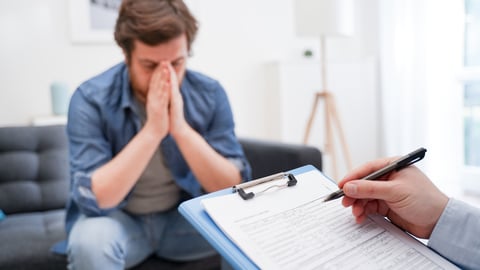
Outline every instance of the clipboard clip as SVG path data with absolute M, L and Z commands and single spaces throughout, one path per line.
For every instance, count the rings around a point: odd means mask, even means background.
M 275 174 L 247 182 L 233 186 L 232 189 L 233 193 L 237 192 L 243 200 L 248 200 L 259 194 L 267 191 L 272 188 L 276 188 L 287 187 L 295 186 L 297 184 L 297 180 L 294 175 L 290 173 L 286 173 L 282 172 L 282 173 Z M 270 181 L 283 179 L 282 178 L 288 179 L 285 184 L 279 184 L 270 186 L 256 193 L 252 192 L 246 193 L 244 189 L 247 188 L 265 183 Z

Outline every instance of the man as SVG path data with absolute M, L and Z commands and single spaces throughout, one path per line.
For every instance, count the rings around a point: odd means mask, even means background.
M 343 188 L 345 195 L 342 202 L 345 207 L 352 206 L 352 212 L 358 223 L 363 222 L 369 214 L 377 213 L 387 217 L 392 222 L 401 228 L 420 238 L 429 238 L 428 246 L 463 269 L 480 269 L 480 220 L 480 210 L 455 199 L 449 198 L 438 189 L 420 170 L 413 166 L 392 173 L 386 177 L 384 181 L 357 180 L 387 165 L 395 159 L 387 158 L 370 162 L 353 171 L 339 183 L 339 187 Z
M 217 82 L 201 74 L 186 69 L 186 60 L 197 30 L 197 23 L 182 0 L 123 0 L 115 28 L 115 40 L 124 52 L 125 61 L 80 85 L 72 97 L 69 112 L 67 130 L 70 146 L 71 184 L 71 197 L 67 208 L 68 256 L 70 269 L 120 269 L 132 267 L 152 254 L 172 260 L 193 260 L 214 254 L 213 250 L 205 241 L 176 211 L 179 202 L 192 197 L 232 186 L 250 177 L 250 168 L 235 134 L 232 114 L 225 91 Z

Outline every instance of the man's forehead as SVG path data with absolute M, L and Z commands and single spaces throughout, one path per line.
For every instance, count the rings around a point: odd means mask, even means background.
M 184 56 L 180 56 L 180 57 L 173 59 L 164 59 L 158 60 L 154 59 L 144 58 L 139 57 L 138 60 L 143 64 L 159 64 L 159 63 L 164 61 L 172 63 L 179 61 L 185 58 Z
M 172 40 L 168 42 L 155 45 L 149 45 L 137 40 L 134 41 L 134 45 L 132 55 L 139 59 L 143 61 L 148 61 L 157 63 L 163 61 L 169 61 L 173 62 L 188 56 L 188 52 L 186 44 L 186 39 L 179 38 Z

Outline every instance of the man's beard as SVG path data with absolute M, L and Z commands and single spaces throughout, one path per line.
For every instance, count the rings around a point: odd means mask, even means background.
M 135 79 L 131 74 L 130 76 L 130 86 L 132 90 L 134 95 L 141 103 L 146 104 L 147 94 L 148 94 L 148 90 L 143 91 Z

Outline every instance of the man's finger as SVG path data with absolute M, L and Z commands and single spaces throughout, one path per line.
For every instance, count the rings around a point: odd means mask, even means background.
M 392 158 L 384 158 L 371 161 L 353 170 L 342 179 L 339 183 L 339 187 L 341 187 L 342 188 L 345 183 L 352 180 L 361 179 L 366 176 L 386 166 L 396 159 L 398 159 L 394 157 Z
M 343 186 L 343 190 L 346 196 L 353 198 L 360 199 L 374 199 L 387 200 L 391 199 L 395 194 L 391 193 L 396 191 L 391 185 L 396 185 L 389 181 L 382 181 L 360 180 L 354 180 L 349 182 L 348 182 Z

